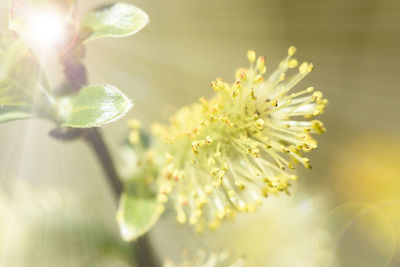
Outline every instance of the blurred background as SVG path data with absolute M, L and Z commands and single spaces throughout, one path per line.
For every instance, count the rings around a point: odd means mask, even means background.
M 131 38 L 99 40 L 88 45 L 86 61 L 91 84 L 109 83 L 118 86 L 134 101 L 135 106 L 125 118 L 104 127 L 105 137 L 115 156 L 128 131 L 126 124 L 127 118 L 139 118 L 147 129 L 153 121 L 164 121 L 181 106 L 212 95 L 209 82 L 218 76 L 231 81 L 236 68 L 247 64 L 245 55 L 248 49 L 255 49 L 257 53 L 266 56 L 269 70 L 273 69 L 286 54 L 289 45 L 298 47 L 297 59 L 314 62 L 316 68 L 297 88 L 313 85 L 324 93 L 329 102 L 326 112 L 320 117 L 329 131 L 318 137 L 319 148 L 308 155 L 313 163 L 313 171 L 300 170 L 300 180 L 292 189 L 292 195 L 268 198 L 256 214 L 242 215 L 213 232 L 197 235 L 189 228 L 176 224 L 174 212 L 165 214 L 149 234 L 158 258 L 179 260 L 184 249 L 210 248 L 227 249 L 246 258 L 248 266 L 270 266 L 311 267 L 315 266 L 356 267 L 400 266 L 400 83 L 400 0 L 257 0 L 239 1 L 125 0 L 148 12 L 151 23 Z M 0 125 L 0 266 L 129 266 L 130 249 L 120 240 L 115 218 L 115 202 L 95 158 L 83 142 L 61 143 L 47 136 L 53 126 L 50 122 L 33 120 Z M 101 0 L 79 1 L 79 15 L 105 2 Z M 0 1 L 0 27 L 5 30 L 7 22 L 7 1 Z

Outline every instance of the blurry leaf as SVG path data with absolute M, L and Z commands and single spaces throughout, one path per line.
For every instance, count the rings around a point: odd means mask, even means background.
M 135 240 L 136 239 L 147 232 L 156 223 L 160 216 L 163 210 L 163 208 L 158 202 L 155 196 L 142 197 L 131 195 L 125 193 L 121 195 L 120 203 L 117 218 L 119 225 L 121 234 L 123 239 L 127 241 Z
M 146 13 L 140 9 L 130 4 L 124 3 L 116 3 L 95 10 L 87 14 L 84 18 L 82 24 L 83 31 L 89 31 L 88 35 L 84 41 L 85 42 L 95 39 L 107 37 L 126 37 L 134 34 L 143 28 L 149 21 L 149 19 Z
M 28 118 L 34 116 L 45 116 L 46 113 L 52 113 L 51 100 L 48 94 L 47 83 L 41 72 L 41 68 L 37 59 L 24 42 L 20 41 L 9 42 L 2 38 L 0 41 L 0 122 L 5 122 L 13 120 Z M 43 77 L 43 83 L 41 80 Z
M 82 89 L 79 94 L 69 100 L 66 113 L 65 120 L 62 124 L 63 126 L 79 128 L 96 127 L 108 123 L 121 117 L 132 107 L 130 100 L 119 90 L 116 87 L 109 85 L 103 86 L 89 86 Z
M 150 159 L 141 154 L 140 158 L 143 159 L 139 162 L 136 162 L 137 170 L 125 183 L 125 192 L 121 195 L 119 208 L 117 216 L 117 220 L 120 227 L 120 231 L 123 239 L 127 241 L 135 240 L 153 227 L 164 210 L 164 206 L 158 202 L 156 194 L 152 190 L 151 186 L 157 173 L 154 165 Z
M 22 111 L 3 111 L 1 107 L 0 110 L 0 123 L 3 123 L 16 120 L 28 119 L 33 117 L 35 116 L 31 113 Z
M 139 136 L 138 142 L 133 145 L 127 140 L 122 146 L 120 152 L 122 163 L 119 167 L 121 177 L 125 180 L 124 187 L 125 191 L 121 198 L 117 218 L 120 227 L 120 231 L 123 239 L 128 241 L 136 239 L 147 232 L 157 221 L 164 210 L 164 206 L 158 202 L 157 197 L 152 188 L 155 180 L 158 175 L 158 169 L 155 163 L 154 154 L 148 150 L 149 137 L 142 131 Z
M 40 267 L 70 267 L 72 262 L 74 267 L 130 267 L 132 249 L 130 245 L 123 241 L 118 233 L 115 233 L 114 225 L 104 219 L 104 204 L 108 204 L 102 197 L 91 195 L 84 195 L 76 196 L 76 190 L 67 185 L 60 187 L 48 186 L 38 183 L 29 183 L 23 179 L 9 178 L 2 175 L 0 182 L 0 229 L 7 229 L 7 242 L 0 242 L 0 251 L 7 251 L 6 256 L 1 258 L 1 266 L 15 267 L 19 266 Z M 8 226 L 12 223 L 12 228 Z M 42 246 L 37 244 L 47 244 Z
M 130 133 L 125 140 L 121 144 L 119 151 L 120 160 L 118 161 L 119 165 L 118 168 L 120 175 L 123 179 L 128 181 L 132 179 L 132 177 L 147 177 L 148 181 L 154 180 L 157 175 L 158 168 L 156 166 L 154 160 L 154 155 L 149 149 L 151 138 L 145 131 L 138 129 L 137 130 L 131 129 Z M 138 139 L 136 144 L 132 144 L 131 137 L 134 132 L 138 134 Z

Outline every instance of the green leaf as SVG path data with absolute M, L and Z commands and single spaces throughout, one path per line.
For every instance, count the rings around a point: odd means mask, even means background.
M 138 143 L 132 145 L 128 142 L 123 144 L 121 148 L 121 161 L 119 166 L 120 174 L 124 181 L 124 192 L 121 196 L 117 219 L 123 239 L 129 241 L 137 238 L 144 234 L 153 227 L 164 210 L 164 205 L 157 200 L 156 190 L 154 181 L 158 175 L 159 168 L 156 166 L 154 155 L 147 150 L 150 141 L 148 136 L 142 133 Z
M 27 112 L 15 110 L 16 111 L 10 111 L 2 113 L 3 112 L 1 106 L 0 109 L 0 123 L 4 123 L 6 122 L 18 120 L 27 119 L 34 117 L 34 114 Z
M 127 241 L 135 240 L 136 239 L 147 232 L 158 220 L 163 211 L 163 207 L 159 204 L 155 196 L 143 197 L 133 196 L 126 193 L 123 193 L 120 199 L 120 204 L 117 216 L 117 220 L 119 225 L 121 234 L 123 239 Z
M 16 41 L 12 42 L 7 40 L 0 38 L 0 123 L 9 121 L 34 117 L 44 117 L 53 112 L 53 101 L 49 95 L 47 82 L 42 72 L 39 62 L 33 52 L 28 48 L 24 42 L 20 41 Z
M 96 127 L 110 122 L 120 118 L 132 107 L 132 104 L 128 98 L 117 88 L 111 85 L 107 85 L 103 86 L 89 86 L 84 88 L 75 96 L 67 100 L 64 104 L 64 121 L 62 122 L 62 126 L 81 128 Z
M 130 4 L 124 3 L 117 3 L 101 7 L 87 14 L 84 18 L 82 24 L 82 28 L 84 32 L 88 32 L 88 34 L 84 41 L 85 42 L 99 38 L 110 37 L 126 37 L 134 34 L 143 28 L 149 21 L 147 14 L 142 10 Z

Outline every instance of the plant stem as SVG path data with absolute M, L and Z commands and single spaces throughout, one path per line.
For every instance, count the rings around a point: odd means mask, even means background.
M 115 167 L 108 149 L 101 135 L 100 129 L 96 128 L 91 128 L 86 130 L 85 138 L 88 143 L 92 148 L 96 155 L 100 164 L 101 165 L 106 176 L 109 184 L 113 190 L 116 199 L 118 199 L 121 194 L 123 190 L 123 186 L 119 178 Z M 155 267 L 160 265 L 155 256 L 150 244 L 150 241 L 147 234 L 138 239 L 134 245 L 133 252 L 135 264 L 139 267 Z
M 64 135 L 66 140 L 72 136 L 72 140 L 75 137 L 83 136 L 94 152 L 104 172 L 108 182 L 113 191 L 116 200 L 118 200 L 123 191 L 123 185 L 119 177 L 110 153 L 108 148 L 103 139 L 99 128 L 91 128 L 89 129 L 82 129 L 82 135 L 73 133 L 67 130 L 65 134 L 61 131 L 54 131 L 52 136 L 62 140 Z M 78 92 L 81 88 L 87 84 L 87 80 L 86 67 L 81 62 L 79 58 L 72 52 L 71 54 L 63 58 L 61 61 L 64 68 L 64 74 L 71 88 L 71 92 Z M 152 249 L 147 235 L 144 235 L 136 241 L 136 242 L 133 246 L 133 265 L 140 267 L 155 267 L 160 265 Z
M 161 266 L 161 264 L 156 256 L 152 247 L 151 244 L 148 234 L 144 235 L 138 239 L 134 245 L 134 256 L 138 267 L 152 267 Z
M 117 200 L 121 194 L 123 190 L 123 186 L 119 178 L 113 162 L 110 154 L 101 134 L 100 129 L 96 128 L 91 128 L 86 130 L 86 134 L 84 135 L 86 140 L 92 148 L 96 155 L 101 166 L 103 170 L 106 175 L 108 183 L 112 189 Z

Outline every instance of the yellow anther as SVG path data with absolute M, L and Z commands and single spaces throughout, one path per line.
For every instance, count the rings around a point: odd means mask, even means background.
M 241 88 L 242 86 L 242 84 L 240 80 L 238 80 L 234 83 L 233 88 L 235 90 L 237 90 Z
M 129 119 L 127 123 L 129 128 L 137 130 L 141 128 L 141 122 L 139 120 L 135 119 Z
M 258 99 L 257 98 L 255 95 L 255 92 L 253 88 L 250 90 L 250 95 L 252 100 L 254 101 Z
M 238 79 L 242 80 L 242 81 L 246 79 L 247 78 L 246 69 L 242 68 L 240 68 L 236 70 L 235 74 L 235 78 Z
M 198 220 L 195 216 L 191 216 L 189 219 L 189 224 L 191 225 L 195 225 L 198 221 Z
M 257 69 L 259 69 L 260 74 L 265 74 L 267 69 L 265 65 L 263 66 L 261 66 Z
M 153 123 L 151 126 L 151 133 L 156 136 L 162 136 L 162 135 L 164 131 L 164 127 L 159 123 Z
M 176 218 L 179 223 L 184 224 L 185 224 L 187 220 L 186 215 L 184 212 L 180 212 L 179 214 L 178 212 L 177 218 Z
M 225 210 L 218 210 L 215 215 L 219 220 L 222 220 L 225 216 L 226 215 Z
M 209 121 L 207 120 L 202 120 L 200 123 L 201 126 L 204 127 L 209 125 Z
M 263 66 L 265 66 L 265 64 L 266 60 L 264 56 L 260 56 L 257 60 L 257 64 L 256 67 L 259 68 Z
M 164 185 L 166 186 L 162 187 L 160 191 L 164 194 L 170 194 L 172 191 L 172 187 L 169 185 Z
M 170 153 L 166 153 L 165 158 L 166 163 L 168 163 L 172 162 L 173 158 L 173 157 Z
M 205 189 L 205 193 L 208 195 L 211 194 L 212 190 L 211 186 L 205 186 L 204 191 Z
M 220 185 L 219 184 L 217 181 L 213 181 L 212 183 L 212 187 L 215 188 L 216 188 Z
M 173 137 L 169 137 L 165 136 L 163 139 L 164 142 L 168 144 L 174 144 L 175 140 Z
M 230 127 L 233 127 L 234 125 L 227 115 L 225 114 L 224 114 L 220 116 L 220 120 L 225 123 Z
M 218 91 L 222 90 L 222 87 L 221 89 L 215 81 L 213 81 L 212 80 L 211 85 L 214 90 L 214 91 L 218 92 Z
M 215 220 L 213 221 L 209 224 L 209 228 L 210 230 L 214 230 L 218 228 L 220 226 L 220 222 L 219 220 Z
M 220 116 L 220 120 L 223 122 L 227 122 L 229 119 L 227 115 L 225 114 L 224 114 Z
M 280 81 L 284 81 L 286 79 L 286 75 L 287 74 L 284 73 L 280 74 L 279 79 Z
M 204 197 L 202 197 L 198 199 L 197 198 L 196 205 L 198 209 L 197 213 L 199 211 L 200 211 L 200 215 L 201 214 L 201 210 L 199 210 L 200 209 L 205 206 L 208 202 L 208 200 Z
M 249 153 L 255 157 L 260 157 L 260 150 L 257 148 L 251 148 L 249 152 Z
M 195 141 L 193 141 L 192 144 L 192 150 L 195 155 L 198 155 L 199 153 L 200 142 L 197 140 Z
M 178 198 L 181 206 L 185 206 L 189 204 L 189 202 L 187 198 L 185 196 L 179 195 Z
M 246 184 L 242 181 L 236 181 L 235 184 L 240 190 L 244 190 L 246 186 Z
M 204 107 L 208 107 L 208 103 L 205 97 L 200 97 L 199 99 L 200 105 L 201 103 Z
M 199 208 L 197 209 L 196 209 L 194 214 L 195 214 L 196 217 L 200 217 L 202 214 L 203 213 L 201 209 Z M 204 205 L 206 204 L 205 202 Z
M 309 72 L 309 64 L 306 62 L 304 62 L 300 65 L 299 70 L 300 74 L 304 74 L 303 75 Z
M 296 47 L 292 46 L 290 46 L 288 50 L 288 54 L 289 56 L 293 56 L 296 52 L 297 48 L 296 50 Z
M 264 79 L 262 75 L 259 74 L 255 76 L 254 81 L 255 83 L 262 82 Z
M 262 192 L 261 192 L 264 197 L 268 197 L 269 189 L 269 187 L 266 187 L 262 189 Z
M 312 124 L 313 129 L 315 129 L 317 133 L 322 133 L 326 131 L 326 129 L 324 127 L 322 122 L 318 120 L 314 120 L 313 119 Z
M 241 212 L 245 212 L 247 208 L 247 207 L 245 203 L 242 202 L 238 205 L 237 209 Z
M 321 100 L 323 96 L 322 92 L 318 91 L 317 91 L 313 93 L 313 101 L 317 101 Z
M 259 57 L 257 61 L 257 69 L 258 69 L 260 74 L 264 74 L 266 71 L 265 61 L 265 57 Z
M 256 54 L 254 50 L 249 50 L 247 53 L 247 57 L 250 62 L 253 63 L 255 62 L 256 58 Z
M 306 89 L 308 93 L 309 93 L 313 92 L 315 88 L 313 87 L 309 87 Z
M 175 169 L 172 174 L 173 179 L 176 181 L 181 180 L 179 179 L 183 176 L 181 176 L 181 172 L 179 170 Z
M 233 90 L 232 93 L 232 97 L 234 97 L 234 98 L 239 95 L 239 93 L 241 86 L 241 82 L 242 81 L 238 80 L 234 83 L 232 90 Z
M 219 168 L 213 167 L 210 171 L 210 175 L 215 177 L 218 173 L 220 169 Z
M 228 168 L 228 165 L 226 162 L 222 164 L 222 170 L 226 171 L 230 168 Z
M 311 169 L 310 160 L 307 158 L 303 158 L 303 163 L 304 165 L 307 169 Z
M 291 68 L 296 68 L 298 65 L 298 61 L 295 59 L 290 59 L 288 63 L 288 67 Z
M 205 141 L 206 139 L 207 144 L 211 144 L 213 142 L 213 138 L 210 136 L 206 136 Z
M 226 83 L 223 82 L 222 79 L 218 78 L 216 80 L 216 85 L 219 89 L 220 90 L 224 90 L 226 87 L 227 86 Z
M 158 202 L 162 203 L 166 203 L 168 201 L 168 197 L 164 194 L 158 194 L 157 198 Z
M 259 118 L 256 122 L 256 124 L 257 128 L 262 129 L 263 129 L 265 125 L 265 121 L 263 119 Z
M 139 131 L 135 130 L 132 130 L 129 135 L 129 142 L 134 145 L 138 144 L 140 139 L 140 135 Z

